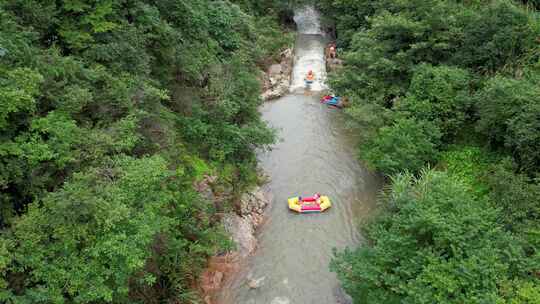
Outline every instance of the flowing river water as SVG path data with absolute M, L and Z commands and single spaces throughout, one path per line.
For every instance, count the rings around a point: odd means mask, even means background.
M 270 151 L 259 154 L 260 165 L 271 177 L 270 183 L 266 186 L 273 196 L 273 203 L 268 211 L 268 220 L 261 228 L 259 236 L 259 247 L 254 255 L 247 260 L 245 270 L 238 274 L 225 288 L 220 296 L 220 303 L 239 304 L 329 304 L 350 302 L 342 291 L 335 274 L 329 271 L 333 248 L 342 249 L 348 246 L 361 246 L 362 238 L 358 230 L 359 224 L 368 218 L 374 209 L 376 197 L 381 185 L 380 179 L 360 165 L 357 159 L 357 142 L 344 126 L 344 117 L 340 111 L 319 103 L 320 93 L 325 87 L 325 76 L 324 46 L 326 41 L 321 32 L 317 12 L 311 8 L 296 10 L 295 19 L 298 27 L 293 74 L 290 94 L 274 102 L 266 103 L 261 109 L 264 120 L 279 131 L 280 141 Z M 317 192 L 330 196 L 333 206 L 322 214 L 297 214 L 287 209 L 287 198 L 299 195 L 308 196 Z M 304 75 L 310 68 L 315 72 L 316 80 L 309 91 L 304 92 Z M 245 282 L 250 278 L 261 279 L 261 287 L 251 290 Z

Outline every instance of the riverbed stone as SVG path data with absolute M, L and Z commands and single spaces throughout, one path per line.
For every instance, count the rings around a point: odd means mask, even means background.
M 281 59 L 282 57 L 282 62 L 286 61 L 288 59 L 292 59 L 293 55 L 293 50 L 290 48 L 288 48 L 286 49 L 280 53 Z
M 248 287 L 251 289 L 255 289 L 260 288 L 263 284 L 266 277 L 262 276 L 264 277 L 262 277 L 255 279 L 249 279 L 247 283 Z
M 240 200 L 240 215 L 245 216 L 257 214 L 262 214 L 265 208 L 270 204 L 270 200 L 268 196 L 260 187 L 256 187 L 255 189 L 249 192 L 243 194 Z
M 271 77 L 274 76 L 282 74 L 283 71 L 282 66 L 281 64 L 274 64 L 270 66 L 268 70 L 268 73 Z
M 276 99 L 283 96 L 289 92 L 290 78 L 292 70 L 293 60 L 293 52 L 291 48 L 284 50 L 281 54 L 281 62 L 278 64 L 274 64 L 269 67 L 264 78 L 262 82 L 264 91 L 261 96 L 264 101 Z

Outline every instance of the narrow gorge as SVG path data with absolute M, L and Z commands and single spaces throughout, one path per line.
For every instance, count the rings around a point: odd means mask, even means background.
M 270 151 L 259 154 L 260 164 L 271 179 L 265 190 L 272 194 L 273 202 L 267 211 L 268 220 L 260 229 L 258 248 L 239 274 L 224 288 L 219 303 L 242 304 L 268 303 L 277 304 L 347 303 L 347 297 L 341 290 L 335 274 L 330 272 L 328 265 L 332 256 L 332 249 L 358 245 L 362 242 L 358 229 L 360 223 L 369 217 L 374 208 L 376 195 L 380 187 L 380 180 L 360 165 L 355 154 L 357 140 L 344 127 L 345 118 L 339 110 L 320 104 L 319 100 L 324 89 L 326 74 L 324 50 L 327 39 L 321 31 L 318 13 L 312 7 L 295 11 L 295 19 L 298 29 L 291 85 L 291 93 L 277 100 L 265 103 L 261 109 L 264 120 L 278 130 L 279 141 Z M 329 195 L 334 206 L 324 213 L 307 215 L 292 213 L 286 207 L 287 198 L 298 195 L 309 195 L 317 192 Z M 304 77 L 308 70 L 314 70 L 316 80 L 309 91 L 304 90 Z

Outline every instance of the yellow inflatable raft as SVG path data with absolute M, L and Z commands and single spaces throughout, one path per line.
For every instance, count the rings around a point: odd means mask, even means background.
M 316 201 L 311 198 L 306 198 L 302 199 L 301 197 L 294 197 L 288 199 L 288 205 L 291 210 L 301 213 L 307 213 L 322 212 L 331 207 L 331 203 L 328 196 L 320 196 Z

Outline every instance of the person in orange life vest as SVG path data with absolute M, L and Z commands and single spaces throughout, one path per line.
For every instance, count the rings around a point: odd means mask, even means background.
M 313 71 L 311 70 L 309 70 L 307 75 L 306 77 L 306 81 L 312 82 L 313 81 L 315 76 L 314 75 Z

